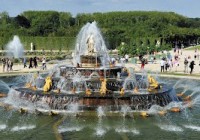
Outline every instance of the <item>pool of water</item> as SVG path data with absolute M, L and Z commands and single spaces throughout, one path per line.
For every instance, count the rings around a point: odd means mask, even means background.
M 21 114 L 19 111 L 3 107 L 0 107 L 0 140 L 42 140 L 46 139 L 51 140 L 59 139 L 72 140 L 84 140 L 103 139 L 108 140 L 112 139 L 119 140 L 129 140 L 136 139 L 140 140 L 146 139 L 150 140 L 161 139 L 168 139 L 172 140 L 179 139 L 183 140 L 192 139 L 199 139 L 200 127 L 200 122 L 199 93 L 200 91 L 198 87 L 200 85 L 199 81 L 195 80 L 178 79 L 164 78 L 160 78 L 159 82 L 167 83 L 169 86 L 173 86 L 176 90 L 177 93 L 182 92 L 187 95 L 192 95 L 192 101 L 194 101 L 192 108 L 185 108 L 179 113 L 175 113 L 169 112 L 164 116 L 157 115 L 153 115 L 149 117 L 142 117 L 125 106 L 123 109 L 117 112 L 105 112 L 104 108 L 100 108 L 94 112 L 72 112 L 65 115 L 58 115 L 54 116 L 44 115 L 40 115 L 33 113 L 29 113 Z M 1 92 L 8 93 L 9 87 L 16 86 L 19 84 L 23 84 L 24 81 L 24 77 L 5 77 L 1 79 L 0 86 Z

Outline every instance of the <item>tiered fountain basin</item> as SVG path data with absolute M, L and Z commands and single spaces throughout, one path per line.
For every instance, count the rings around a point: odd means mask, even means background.
M 118 93 L 120 92 L 115 91 L 111 91 L 105 95 L 101 95 L 100 91 L 95 91 L 90 94 L 92 95 L 86 95 L 85 92 L 81 92 L 68 94 L 64 93 L 57 93 L 53 91 L 47 93 L 42 91 L 43 90 L 34 90 L 26 88 L 21 88 L 15 89 L 20 92 L 19 96 L 23 99 L 28 100 L 31 102 L 36 102 L 41 100 L 45 100 L 46 103 L 53 109 L 65 110 L 68 109 L 68 105 L 78 103 L 80 111 L 81 110 L 95 110 L 100 106 L 104 106 L 110 110 L 114 111 L 115 110 L 120 110 L 122 106 L 127 105 L 133 110 L 145 110 L 149 109 L 152 105 L 166 106 L 167 105 L 174 100 L 173 97 L 173 89 L 169 87 L 166 86 L 168 85 L 164 85 L 163 84 L 162 89 L 157 90 L 147 93 L 140 93 L 126 92 L 123 96 Z
M 65 66 L 63 65 L 59 67 L 60 73 L 59 71 L 60 77 L 52 77 L 52 89 L 48 92 L 44 92 L 42 87 L 43 87 L 45 82 L 45 78 L 40 78 L 36 79 L 37 88 L 29 87 L 19 87 L 15 89 L 19 92 L 18 96 L 23 99 L 33 102 L 43 101 L 43 103 L 47 104 L 51 109 L 58 110 L 67 110 L 70 104 L 78 104 L 78 108 L 81 110 L 96 110 L 99 106 L 103 106 L 112 111 L 120 110 L 122 106 L 127 105 L 133 110 L 148 110 L 151 106 L 155 105 L 164 106 L 168 105 L 171 101 L 178 101 L 178 100 L 174 92 L 173 88 L 165 84 L 160 84 L 161 88 L 148 90 L 150 89 L 146 88 L 140 88 L 135 92 L 132 84 L 126 89 L 124 91 L 122 95 L 121 91 L 127 78 L 117 77 L 117 73 L 122 71 L 122 67 L 103 68 L 97 67 L 92 68 L 88 67 L 80 67 L 80 68 Z M 60 80 L 61 75 L 65 75 L 66 79 L 66 87 L 58 92 L 57 86 Z M 75 85 L 74 81 L 75 75 L 78 71 L 80 75 L 84 77 L 84 80 L 80 80 Z M 102 94 L 101 89 L 104 79 L 106 79 L 106 92 Z M 142 75 L 136 75 L 136 81 L 141 81 Z

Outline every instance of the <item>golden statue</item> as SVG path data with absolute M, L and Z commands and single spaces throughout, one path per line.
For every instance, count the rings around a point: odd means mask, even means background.
M 123 96 L 125 92 L 124 88 L 121 88 L 120 93 L 121 96 Z
M 52 80 L 51 76 L 47 76 L 49 77 L 46 77 L 45 82 L 45 84 L 43 88 L 43 91 L 46 92 L 50 91 L 50 90 L 52 86 Z
M 101 85 L 100 92 L 101 95 L 105 95 L 107 90 L 106 86 L 107 82 L 108 81 L 104 78 L 102 81 Z
M 159 88 L 159 83 L 150 75 L 148 75 L 149 89 L 150 90 Z

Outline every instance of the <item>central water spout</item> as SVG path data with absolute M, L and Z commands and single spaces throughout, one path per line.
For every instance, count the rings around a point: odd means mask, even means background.
M 108 66 L 110 61 L 110 57 L 109 57 L 108 53 L 104 40 L 98 27 L 96 22 L 91 22 L 93 23 L 88 23 L 84 26 L 82 28 L 78 35 L 76 42 L 75 53 L 74 52 L 73 63 L 76 64 L 80 64 L 85 63 L 83 64 L 91 63 L 96 65 L 97 66 Z

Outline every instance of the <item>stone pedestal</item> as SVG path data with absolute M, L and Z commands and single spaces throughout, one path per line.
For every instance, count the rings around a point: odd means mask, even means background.
M 100 58 L 99 56 L 91 55 L 82 55 L 81 58 L 81 67 L 100 67 L 101 63 Z

